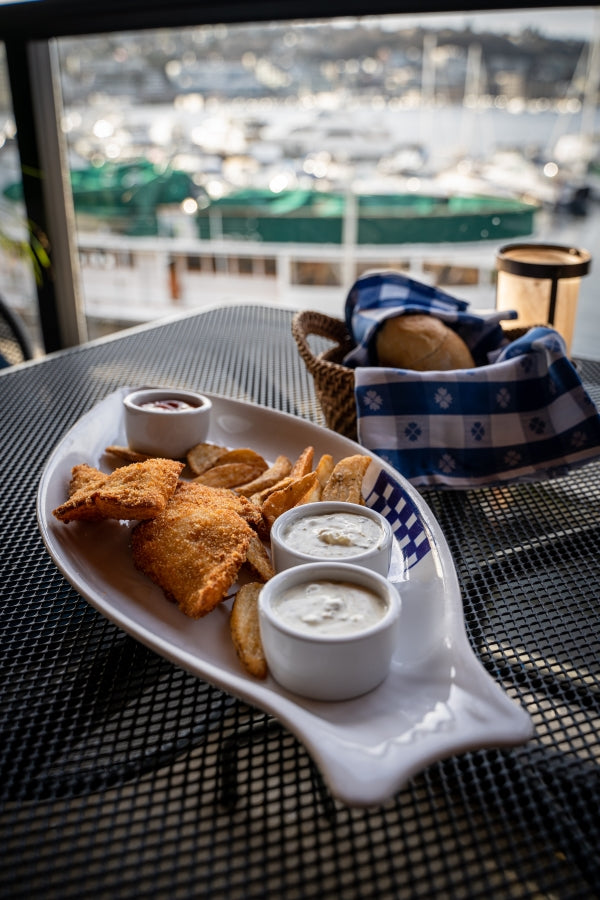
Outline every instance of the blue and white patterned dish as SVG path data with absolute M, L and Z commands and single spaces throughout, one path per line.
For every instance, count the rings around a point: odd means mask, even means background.
M 83 461 L 109 472 L 111 465 L 103 450 L 110 444 L 124 443 L 122 398 L 131 388 L 115 392 L 89 411 L 63 438 L 49 458 L 39 486 L 37 504 L 39 528 L 50 555 L 72 585 L 97 610 L 129 634 L 175 664 L 277 717 L 306 746 L 334 797 L 350 805 L 365 806 L 383 803 L 428 764 L 458 752 L 490 746 L 513 746 L 529 739 L 533 727 L 526 712 L 503 692 L 474 655 L 465 632 L 460 591 L 451 555 L 438 523 L 417 491 L 383 461 L 373 458 L 364 483 L 365 502 L 385 514 L 396 535 L 389 577 L 402 595 L 401 636 L 388 677 L 377 689 L 357 699 L 337 703 L 305 700 L 283 690 L 273 679 L 255 680 L 242 670 L 229 636 L 229 599 L 201 621 L 190 620 L 133 566 L 129 550 L 129 524 L 114 522 L 61 524 L 51 513 L 65 499 L 72 466 Z M 329 453 L 336 459 L 365 451 L 352 441 L 296 417 L 251 404 L 209 395 L 213 405 L 209 440 L 232 447 L 251 447 L 270 460 L 283 453 L 293 458 L 307 445 L 314 446 L 316 454 Z

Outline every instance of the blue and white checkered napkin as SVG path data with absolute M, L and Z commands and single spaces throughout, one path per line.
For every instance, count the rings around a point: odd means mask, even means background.
M 506 338 L 498 321 L 505 313 L 483 317 L 465 312 L 468 304 L 393 271 L 361 277 L 350 291 L 346 306 L 346 321 L 357 345 L 344 361 L 355 369 L 358 438 L 361 445 L 387 460 L 414 485 L 459 488 L 524 481 L 535 481 L 557 476 L 600 456 L 600 416 L 569 359 L 563 338 L 552 328 L 537 327 L 511 343 Z M 410 312 L 433 314 L 455 329 L 469 346 L 477 367 L 471 369 L 425 372 L 374 366 L 373 339 L 378 327 L 386 318 Z

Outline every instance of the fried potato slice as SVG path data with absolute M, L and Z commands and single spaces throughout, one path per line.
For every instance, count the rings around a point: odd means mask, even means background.
M 254 534 L 248 547 L 246 559 L 246 564 L 253 574 L 263 582 L 267 581 L 275 575 L 275 572 L 269 555 L 259 536 Z
M 362 489 L 362 482 L 366 471 L 371 461 L 368 456 L 358 454 L 341 459 L 334 467 L 331 475 L 324 487 L 322 493 L 322 500 L 326 501 L 331 500 L 363 504 Z
M 262 456 L 251 448 L 238 448 L 229 451 L 219 458 L 217 465 L 233 463 L 243 463 L 259 469 L 261 473 L 268 469 L 268 464 Z
M 273 487 L 291 472 L 292 464 L 288 457 L 279 454 L 272 466 L 269 467 L 255 479 L 245 484 L 235 487 L 236 493 L 248 497 L 250 497 L 263 491 L 267 491 Z
M 185 492 L 178 492 L 169 502 L 164 512 L 155 518 L 136 525 L 131 534 L 131 548 L 135 565 L 162 589 L 168 599 L 173 600 L 184 614 L 195 619 L 203 617 L 217 606 L 225 597 L 246 558 L 248 547 L 254 533 L 246 521 L 235 510 L 222 507 L 201 506 L 189 499 Z
M 273 485 L 260 491 L 260 492 L 251 495 L 250 500 L 260 507 L 270 495 L 285 488 L 296 480 L 289 475 L 288 475 Z
M 290 475 L 294 478 L 300 478 L 312 471 L 314 455 L 314 447 L 308 445 L 294 462 Z
M 267 497 L 262 506 L 262 514 L 269 528 L 277 517 L 288 509 L 292 508 L 308 491 L 312 489 L 318 480 L 315 472 L 310 472 L 301 478 L 292 481 L 286 486 L 281 489 L 274 492 Z
M 229 452 L 227 448 L 208 442 L 202 442 L 191 448 L 186 455 L 186 460 L 190 469 L 196 476 L 200 475 L 217 464 L 218 460 L 223 456 Z
M 258 600 L 262 584 L 253 582 L 242 586 L 236 595 L 230 615 L 229 624 L 231 638 L 239 659 L 247 672 L 254 677 L 262 679 L 267 677 L 268 669 L 261 641 L 258 608 Z
M 105 448 L 105 452 L 109 455 L 114 456 L 129 463 L 136 462 L 142 462 L 153 457 L 149 454 L 141 453 L 124 446 L 116 445 L 110 445 Z
M 320 458 L 315 470 L 319 481 L 322 487 L 324 487 L 333 472 L 334 464 L 333 457 L 329 454 L 323 454 Z
M 152 518 L 164 510 L 168 500 L 174 494 L 184 464 L 173 460 L 153 458 L 142 462 L 132 464 L 118 468 L 98 484 L 91 484 L 76 491 L 65 503 L 53 510 L 55 517 L 64 522 L 85 519 L 108 518 L 138 520 Z
M 256 477 L 260 474 L 261 470 L 252 465 L 244 463 L 226 463 L 222 465 L 219 464 L 193 479 L 195 482 L 215 487 L 228 488 L 233 488 Z
M 315 471 L 315 477 L 314 484 L 312 484 L 303 496 L 296 502 L 295 506 L 303 505 L 309 503 L 322 501 L 322 486 Z

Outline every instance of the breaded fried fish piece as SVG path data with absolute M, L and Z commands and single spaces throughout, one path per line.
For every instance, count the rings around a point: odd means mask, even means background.
M 186 615 L 196 619 L 207 614 L 224 599 L 246 557 L 249 544 L 255 533 L 246 521 L 235 511 L 222 506 L 201 506 L 179 490 L 158 517 L 135 525 L 131 537 L 131 550 L 136 567 L 162 588 L 167 598 L 175 602 Z
M 100 487 L 109 477 L 107 473 L 102 472 L 96 468 L 84 463 L 75 465 L 72 469 L 69 487 L 69 497 L 71 497 L 80 490 L 86 489 L 91 492 L 95 489 Z
M 264 531 L 264 522 L 260 508 L 245 497 L 240 496 L 227 488 L 216 488 L 195 481 L 193 482 L 179 482 L 177 489 L 177 495 L 201 506 L 211 508 L 225 508 L 235 511 L 244 519 L 260 534 Z
M 139 520 L 151 518 L 163 511 L 169 499 L 174 494 L 184 463 L 172 460 L 155 458 L 122 467 L 107 475 L 88 467 L 74 467 L 71 484 L 78 486 L 65 503 L 53 510 L 55 517 L 66 523 L 74 520 L 107 518 Z
M 68 490 L 69 498 L 58 510 L 54 510 L 54 515 L 63 521 L 67 522 L 73 519 L 90 521 L 104 518 L 93 501 L 93 493 L 102 486 L 109 476 L 97 469 L 86 464 L 77 464 L 72 469 Z

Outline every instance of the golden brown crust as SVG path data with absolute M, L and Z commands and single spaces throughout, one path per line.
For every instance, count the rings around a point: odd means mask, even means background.
M 263 517 L 269 528 L 278 517 L 288 509 L 296 505 L 301 498 L 314 488 L 319 481 L 315 472 L 309 472 L 300 478 L 290 480 L 288 484 L 270 494 L 263 503 L 261 508 Z
M 357 454 L 340 460 L 334 467 L 331 475 L 322 491 L 322 501 L 339 501 L 363 504 L 364 500 L 362 496 L 362 484 L 365 473 L 370 464 L 371 460 L 368 456 Z
M 215 506 L 203 507 L 179 491 L 167 505 L 165 511 L 155 518 L 138 524 L 132 531 L 131 548 L 135 565 L 160 587 L 169 599 L 173 600 L 184 613 L 193 618 L 200 618 L 208 613 L 223 600 L 236 579 L 240 568 L 245 561 L 248 547 L 254 533 L 246 521 L 234 510 Z
M 406 314 L 387 319 L 378 331 L 375 339 L 377 356 L 379 365 L 422 371 L 448 370 L 474 367 L 475 363 L 467 346 L 460 336 L 437 317 L 424 314 Z
M 192 482 L 179 482 L 177 489 L 177 494 L 201 506 L 230 509 L 236 512 L 261 534 L 264 529 L 264 525 L 261 511 L 259 507 L 248 499 L 240 496 L 228 489 L 212 487 L 196 481 Z
M 120 468 L 113 472 L 95 495 L 95 503 L 103 515 L 110 518 L 127 519 L 144 519 L 156 516 L 163 510 L 176 488 L 180 474 L 184 467 L 182 463 L 166 459 L 155 458 Z
M 310 473 L 313 467 L 314 453 L 314 447 L 310 446 L 306 446 L 294 463 L 290 475 L 294 478 L 300 478 Z
M 261 473 L 262 469 L 252 465 L 244 463 L 225 463 L 223 464 L 219 463 L 194 479 L 198 483 L 213 487 L 228 488 L 233 488 L 255 478 Z
M 246 564 L 255 577 L 260 579 L 263 583 L 271 579 L 275 574 L 270 557 L 258 534 L 255 534 L 251 540 L 247 551 Z
M 68 492 L 69 496 L 67 501 L 55 510 L 53 514 L 62 521 L 67 523 L 73 520 L 88 521 L 96 521 L 103 518 L 96 506 L 93 499 L 94 492 L 106 481 L 108 475 L 86 464 L 80 464 L 73 467 L 69 484 Z
M 189 450 L 186 456 L 187 463 L 190 469 L 195 475 L 199 475 L 215 465 L 219 459 L 229 453 L 228 448 L 208 442 L 203 442 L 196 445 Z
M 121 467 L 101 479 L 102 473 L 91 468 L 75 467 L 72 474 L 72 485 L 84 484 L 76 490 L 65 503 L 53 510 L 54 516 L 64 522 L 105 518 L 140 520 L 158 515 L 165 507 L 176 488 L 183 464 L 176 461 L 164 459 L 150 459 L 143 462 Z
M 119 445 L 110 445 L 105 448 L 105 453 L 115 457 L 128 463 L 137 462 L 142 462 L 152 457 L 152 454 L 141 453 L 133 450 L 131 448 Z
M 246 497 L 250 497 L 264 490 L 269 490 L 291 472 L 292 464 L 288 457 L 284 455 L 279 455 L 276 459 L 273 465 L 259 475 L 258 477 L 247 483 L 236 487 L 236 493 Z
M 107 479 L 109 475 L 93 467 L 86 464 L 77 464 L 72 469 L 68 492 L 70 498 L 79 491 L 85 490 L 91 491 L 101 486 Z
M 232 609 L 229 622 L 231 638 L 239 658 L 246 671 L 253 676 L 262 679 L 266 678 L 268 670 L 261 641 L 258 610 L 258 599 L 262 585 L 258 583 L 250 583 L 245 585 L 237 592 Z

